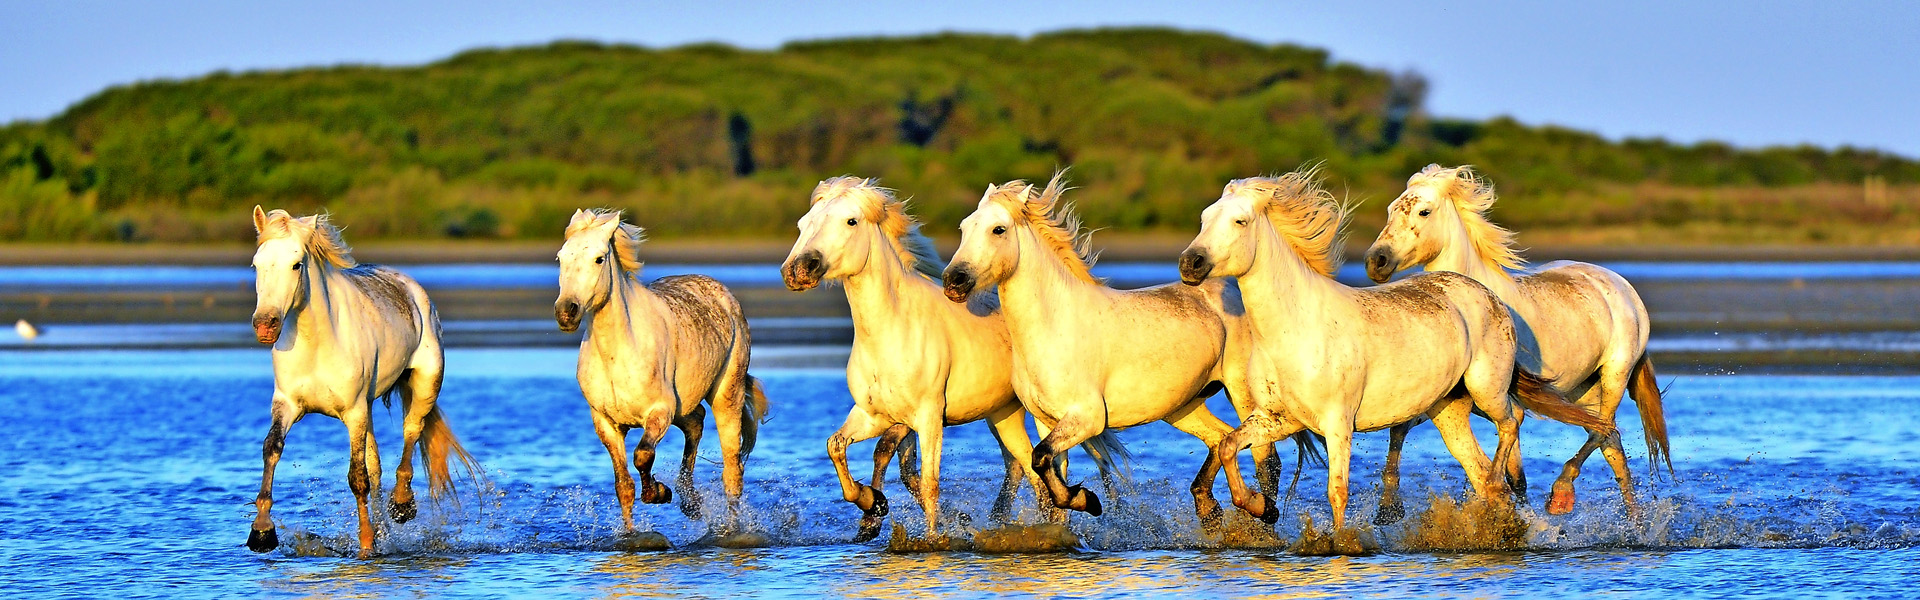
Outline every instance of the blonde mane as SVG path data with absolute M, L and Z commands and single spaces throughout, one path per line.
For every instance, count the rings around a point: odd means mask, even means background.
M 351 249 L 342 239 L 339 228 L 330 223 L 329 214 L 319 214 L 297 219 L 283 209 L 274 209 L 266 214 L 266 219 L 257 232 L 257 242 L 264 242 L 271 239 L 294 236 L 304 236 L 304 248 L 310 256 L 336 268 L 347 269 L 357 266 L 357 262 L 350 255 Z
M 1104 281 L 1091 275 L 1090 269 L 1097 259 L 1097 253 L 1091 249 L 1091 231 L 1082 230 L 1080 220 L 1074 213 L 1071 205 L 1060 200 L 1065 191 L 1065 170 L 1056 173 L 1045 188 L 1036 194 L 1033 186 L 1023 180 L 1014 180 L 988 189 L 986 198 L 1001 204 L 1021 223 L 1026 224 L 1067 268 L 1077 278 L 1087 282 L 1099 284 Z
M 1317 182 L 1317 166 L 1275 177 L 1257 177 L 1234 180 L 1227 184 L 1225 191 L 1228 195 L 1249 194 L 1259 198 L 1255 206 L 1282 236 L 1299 257 L 1318 273 L 1328 277 L 1334 277 L 1340 265 L 1345 222 L 1353 206 L 1340 202 Z
M 1436 185 L 1443 197 L 1452 202 L 1464 225 L 1469 239 L 1480 258 L 1487 263 L 1504 269 L 1517 270 L 1524 267 L 1525 261 L 1513 247 L 1513 232 L 1491 222 L 1486 214 L 1498 198 L 1492 184 L 1480 177 L 1467 165 L 1451 168 L 1443 168 L 1436 164 L 1428 166 L 1409 179 L 1409 186 L 1431 181 Z
M 841 176 L 824 180 L 817 185 L 811 196 L 811 204 L 817 204 L 831 198 L 851 195 L 862 200 L 866 220 L 878 225 L 885 234 L 895 253 L 909 269 L 933 281 L 941 281 L 944 266 L 931 240 L 921 232 L 921 224 L 906 211 L 906 201 L 897 199 L 894 191 L 877 185 L 877 180 L 847 176 Z
M 580 232 L 604 226 L 611 222 L 619 224 L 610 241 L 620 269 L 628 274 L 638 270 L 643 264 L 637 257 L 638 246 L 646 240 L 644 229 L 621 221 L 622 211 L 607 209 L 585 209 L 576 212 L 565 231 L 566 238 L 570 239 Z

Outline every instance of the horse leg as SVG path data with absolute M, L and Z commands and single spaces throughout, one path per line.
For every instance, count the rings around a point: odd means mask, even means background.
M 1549 514 L 1562 515 L 1571 512 L 1576 502 L 1575 481 L 1579 476 L 1585 462 L 1592 452 L 1605 446 L 1609 436 L 1589 431 L 1589 439 L 1576 454 L 1566 463 L 1552 487 L 1546 508 Z M 1583 407 L 1598 407 L 1597 415 L 1603 420 L 1613 422 L 1625 387 L 1629 369 L 1614 368 L 1610 365 L 1602 365 L 1601 372 L 1592 377 L 1592 382 L 1575 403 Z M 1625 457 L 1622 451 L 1620 461 L 1614 465 L 1617 482 L 1625 477 L 1629 484 L 1621 486 L 1623 500 L 1627 505 L 1632 505 L 1632 490 L 1626 470 Z
M 682 490 L 680 508 L 684 515 L 690 519 L 697 520 L 702 519 L 702 512 L 698 494 L 694 492 L 695 488 L 693 472 L 698 460 L 699 445 L 703 435 L 705 419 L 707 412 L 703 405 L 695 404 L 690 413 L 674 420 L 672 424 L 682 432 L 685 443 L 677 482 Z
M 1299 423 L 1289 418 L 1278 416 L 1269 411 L 1261 411 L 1248 416 L 1239 427 L 1224 436 L 1212 450 L 1210 462 L 1223 466 L 1234 504 L 1270 525 L 1278 519 L 1278 511 L 1272 496 L 1265 492 L 1251 492 L 1240 474 L 1237 456 L 1241 450 L 1287 438 L 1303 428 Z M 1203 523 L 1217 524 L 1219 516 L 1202 514 Z M 1211 492 L 1211 480 L 1206 483 Z
M 355 497 L 358 527 L 359 554 L 361 558 L 370 557 L 373 551 L 375 536 L 369 509 L 369 498 L 372 486 L 367 468 L 368 443 L 370 426 L 367 406 L 363 403 L 345 412 L 341 417 L 348 432 L 350 451 L 348 475 L 348 484 Z
M 1343 421 L 1322 426 L 1320 433 L 1326 438 L 1328 471 L 1328 497 L 1331 514 L 1333 531 L 1336 537 L 1346 528 L 1346 517 L 1345 510 L 1348 504 L 1352 434 L 1353 423 Z
M 642 435 L 633 452 L 634 466 L 640 476 L 639 492 L 641 502 L 649 504 L 663 504 L 672 501 L 673 493 L 672 488 L 654 478 L 652 471 L 658 444 L 664 436 L 666 428 L 672 422 L 667 410 L 657 410 L 643 416 Z M 693 490 L 685 490 L 686 494 Z
M 988 413 L 987 419 L 1000 449 L 1006 471 L 1001 488 L 989 516 L 990 520 L 999 523 L 1011 522 L 1013 507 L 1022 479 L 1031 479 L 1037 493 L 1041 484 L 1036 473 L 1030 476 L 1031 450 L 1031 441 L 1025 426 L 1026 413 L 1018 403 L 1011 402 Z M 1056 508 L 1051 513 L 1059 513 Z
M 1494 491 L 1498 485 L 1499 496 L 1505 496 L 1504 483 L 1495 483 L 1495 478 L 1491 477 L 1491 462 L 1473 435 L 1470 425 L 1473 405 L 1469 398 L 1456 396 L 1445 400 L 1429 410 L 1428 414 L 1434 425 L 1440 432 L 1449 451 L 1463 467 L 1471 487 L 1483 498 L 1495 498 Z
M 1253 445 L 1251 451 L 1255 467 L 1256 478 L 1263 494 L 1270 498 L 1279 496 L 1278 480 L 1281 472 L 1281 467 L 1275 445 L 1271 443 Z M 1229 401 L 1233 406 L 1237 415 L 1242 416 L 1242 420 L 1260 411 L 1254 406 L 1251 391 L 1239 384 L 1230 384 L 1222 382 Z M 1244 381 L 1244 376 L 1229 376 L 1227 381 Z
M 1381 492 L 1378 509 L 1372 521 L 1375 525 L 1384 526 L 1399 522 L 1405 515 L 1404 505 L 1399 494 L 1401 456 L 1406 436 L 1417 421 L 1413 421 L 1393 426 L 1390 430 L 1389 448 L 1385 460 L 1381 477 Z
M 827 449 L 842 488 L 844 500 L 853 503 L 864 512 L 855 541 L 865 542 L 877 536 L 884 518 L 888 513 L 888 502 L 878 486 L 881 482 L 876 481 L 873 486 L 859 484 L 853 477 L 847 464 L 846 450 L 849 445 L 879 436 L 894 424 L 878 418 L 856 405 L 850 412 L 842 427 L 828 439 Z
M 1604 437 L 1605 441 L 1601 448 L 1603 454 L 1612 468 L 1616 481 L 1621 493 L 1623 505 L 1630 514 L 1636 510 L 1637 506 L 1632 478 L 1627 463 L 1627 457 L 1622 446 L 1621 437 L 1617 434 Z
M 287 398 L 276 393 L 272 404 L 269 429 L 264 439 L 262 452 L 263 466 L 261 487 L 255 501 L 257 513 L 250 530 L 247 546 L 255 552 L 267 552 L 277 547 L 278 543 L 276 529 L 271 518 L 272 493 L 275 471 L 284 447 L 284 438 L 287 431 L 303 412 Z
M 1217 525 L 1221 510 L 1213 494 L 1214 483 L 1220 468 L 1219 458 L 1214 450 L 1234 430 L 1212 414 L 1205 404 L 1205 398 L 1192 401 L 1163 419 L 1175 428 L 1199 439 L 1208 448 L 1203 463 L 1189 487 L 1194 500 L 1196 512 L 1205 528 Z
M 391 517 L 395 522 L 404 523 L 417 516 L 417 506 L 411 484 L 413 479 L 415 451 L 424 430 L 426 417 L 433 410 L 443 378 L 439 370 L 428 371 L 415 367 L 395 387 L 400 398 L 403 412 L 403 450 L 400 463 L 396 471 L 395 486 L 390 502 Z
M 926 517 L 925 534 L 930 540 L 936 536 L 939 514 L 939 502 L 940 472 L 944 432 L 944 422 L 943 415 L 937 413 L 921 419 L 914 430 L 919 439 L 919 449 L 922 481 L 919 499 Z M 932 406 L 942 406 L 938 402 Z
M 883 487 L 888 468 L 896 453 L 900 452 L 900 444 L 913 431 L 904 424 L 895 424 L 880 435 L 876 442 L 873 454 L 874 471 L 871 480 L 875 487 Z M 903 475 L 903 483 L 917 500 L 919 493 L 917 483 L 908 486 Z M 901 457 L 903 461 L 902 469 L 903 473 L 908 469 L 904 463 L 905 457 Z
M 615 490 L 620 507 L 624 531 L 633 531 L 633 519 L 634 485 L 629 472 L 625 449 L 625 438 L 628 428 L 614 423 L 610 418 L 596 411 L 592 414 L 596 433 L 609 455 L 612 463 L 615 479 Z
M 1031 458 L 1033 471 L 1041 478 L 1045 492 L 1054 506 L 1059 508 L 1082 511 L 1096 517 L 1102 515 L 1102 508 L 1097 496 L 1080 485 L 1068 485 L 1058 464 L 1067 450 L 1082 443 L 1100 432 L 1100 428 L 1090 419 L 1069 417 L 1059 421 L 1033 451 Z

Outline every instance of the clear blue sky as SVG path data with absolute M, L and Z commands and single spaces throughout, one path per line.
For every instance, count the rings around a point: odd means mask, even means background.
M 421 2 L 325 1 L 116 2 L 92 0 L 6 0 L 0 3 L 0 121 L 45 118 L 104 87 L 146 79 L 190 77 L 216 70 L 268 69 L 341 63 L 419 64 L 477 46 L 512 46 L 569 38 L 668 46 L 698 41 L 719 41 L 750 48 L 770 48 L 797 39 L 955 30 L 1019 34 L 1073 27 L 1150 24 L 1219 31 L 1261 42 L 1291 42 L 1327 48 L 1335 57 L 1375 67 L 1419 70 L 1431 79 L 1430 112 L 1459 118 L 1510 115 L 1528 123 L 1552 123 L 1621 136 L 1661 136 L 1680 141 L 1719 139 L 1742 145 L 1806 143 L 1874 147 L 1920 157 L 1920 2 L 1705 2 L 1674 6 L 1664 2 L 1249 2 L 1200 3 L 1149 1 L 1023 3 L 1005 6 L 970 1 L 860 4 L 835 0 L 761 5 L 727 0 L 687 2 Z

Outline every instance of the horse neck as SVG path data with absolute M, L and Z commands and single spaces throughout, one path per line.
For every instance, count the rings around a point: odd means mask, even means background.
M 1491 263 L 1482 256 L 1470 237 L 1464 224 L 1457 214 L 1445 229 L 1448 238 L 1435 258 L 1425 265 L 1428 271 L 1448 271 L 1463 274 L 1485 285 L 1499 297 L 1504 299 L 1514 297 L 1517 292 L 1517 285 L 1510 274 L 1499 266 Z
M 308 257 L 306 261 L 303 277 L 307 277 L 307 297 L 302 304 L 302 308 L 292 318 L 296 341 L 308 340 L 313 341 L 332 337 L 340 316 L 336 311 L 336 303 L 349 297 L 356 292 L 355 288 L 340 271 L 329 263 Z
M 901 318 L 920 318 L 906 302 L 910 300 L 939 295 L 939 287 L 908 267 L 890 243 L 880 242 L 869 243 L 864 269 L 845 278 L 844 283 L 856 333 L 866 331 L 871 327 L 883 327 L 890 323 L 899 323 Z
M 1325 328 L 1333 321 L 1324 317 L 1329 313 L 1354 304 L 1352 289 L 1315 270 L 1302 259 L 1272 227 L 1268 226 L 1258 228 L 1253 269 L 1238 278 L 1243 300 L 1255 332 L 1270 332 L 1273 336 L 1285 332 L 1298 332 L 1308 328 Z
M 657 310 L 660 301 L 657 295 L 640 283 L 638 271 L 631 273 L 623 272 L 617 267 L 610 267 L 614 278 L 606 303 L 592 315 L 587 337 L 607 352 L 640 336 L 649 335 L 651 331 L 635 327 L 635 315 Z
M 1029 230 L 1020 228 L 1019 259 L 1011 275 L 999 284 L 1001 305 L 1010 331 L 1043 330 L 1049 323 L 1056 323 L 1065 311 L 1080 311 L 1104 300 L 1105 286 L 1081 279 L 1047 248 L 1040 244 Z

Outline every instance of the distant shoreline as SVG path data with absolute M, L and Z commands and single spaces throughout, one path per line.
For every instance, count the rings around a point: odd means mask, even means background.
M 1590 261 L 1740 261 L 1811 262 L 1830 261 L 1920 261 L 1920 245 L 1629 245 L 1533 245 L 1524 253 L 1533 263 L 1564 259 Z M 247 265 L 254 248 L 240 244 L 81 243 L 73 244 L 0 244 L 0 266 L 67 265 Z M 373 242 L 355 245 L 355 257 L 363 262 L 397 264 L 497 263 L 543 263 L 553 261 L 558 241 L 431 241 Z M 780 262 L 793 244 L 790 239 L 754 238 L 690 238 L 649 241 L 641 250 L 644 260 L 689 264 Z M 1117 261 L 1172 261 L 1191 239 L 1190 235 L 1103 233 L 1094 238 L 1102 259 Z M 935 238 L 943 255 L 949 255 L 957 244 L 956 237 Z M 1357 260 L 1366 240 L 1356 240 L 1347 247 L 1347 260 Z

